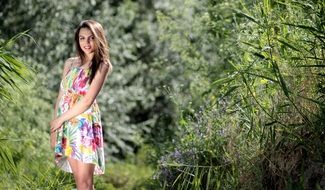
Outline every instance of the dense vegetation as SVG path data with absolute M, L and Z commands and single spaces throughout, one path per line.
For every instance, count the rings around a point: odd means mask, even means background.
M 300 189 L 325 189 L 325 133 L 324 65 L 325 55 L 325 2 L 321 0 L 265 0 L 261 1 L 247 0 L 208 0 L 198 1 L 192 0 L 88 1 L 73 0 L 64 2 L 45 0 L 5 0 L 0 3 L 0 59 L 0 179 L 0 189 L 71 189 L 74 185 L 71 175 L 59 171 L 54 167 L 52 153 L 49 147 L 49 127 L 64 61 L 75 54 L 73 47 L 73 31 L 80 20 L 91 18 L 103 23 L 110 45 L 110 53 L 114 69 L 98 98 L 105 130 L 107 167 L 105 176 L 96 177 L 96 189 Z

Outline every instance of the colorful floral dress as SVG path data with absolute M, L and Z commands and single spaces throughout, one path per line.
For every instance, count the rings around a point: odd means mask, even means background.
M 68 162 L 67 157 L 82 161 L 84 163 L 90 163 L 95 164 L 95 169 L 94 174 L 96 175 L 103 174 L 105 169 L 105 165 L 103 145 L 103 137 L 101 121 L 99 108 L 95 99 L 93 104 L 85 112 L 63 123 L 62 127 L 58 130 L 57 141 L 55 148 L 55 160 L 58 167 L 67 172 L 72 172 L 71 168 Z M 60 88 L 64 92 L 59 102 L 58 111 L 57 115 L 59 116 L 68 110 L 76 103 L 84 97 L 89 88 L 89 84 L 90 70 L 72 66 L 69 70 L 64 78 L 62 79 Z

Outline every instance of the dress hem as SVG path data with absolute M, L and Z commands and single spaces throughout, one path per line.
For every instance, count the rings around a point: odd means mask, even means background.
M 97 163 L 89 162 L 85 162 L 77 158 L 70 156 L 66 156 L 58 155 L 60 156 L 59 158 L 55 158 L 55 165 L 61 170 L 68 173 L 73 173 L 73 172 L 70 165 L 69 160 L 68 162 L 67 158 L 70 158 L 81 162 L 85 164 L 91 164 L 95 165 L 94 171 L 93 175 L 103 175 L 105 173 L 100 167 Z M 68 168 L 67 168 L 63 166 L 67 164 Z M 60 163 L 60 162 L 64 162 L 65 163 Z M 97 167 L 97 171 L 96 173 L 96 169 Z M 62 160 L 63 159 L 65 160 Z

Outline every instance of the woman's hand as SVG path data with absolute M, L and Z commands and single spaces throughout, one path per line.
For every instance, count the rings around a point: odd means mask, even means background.
M 51 133 L 56 132 L 62 125 L 63 123 L 64 122 L 59 119 L 61 118 L 57 118 L 53 119 L 50 123 L 51 129 Z
M 55 147 L 57 139 L 57 130 L 61 127 L 63 123 L 59 118 L 57 118 L 53 119 L 50 123 L 51 128 L 50 131 L 50 147 L 53 148 Z

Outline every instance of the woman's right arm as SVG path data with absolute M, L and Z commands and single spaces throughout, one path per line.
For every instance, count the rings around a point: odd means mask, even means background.
M 70 58 L 65 61 L 65 62 L 63 71 L 61 80 L 65 77 L 68 71 L 71 67 L 73 63 L 73 58 Z M 57 116 L 58 105 L 61 98 L 63 94 L 63 92 L 61 88 L 61 87 L 60 85 L 59 91 L 54 108 L 53 118 L 54 120 Z

